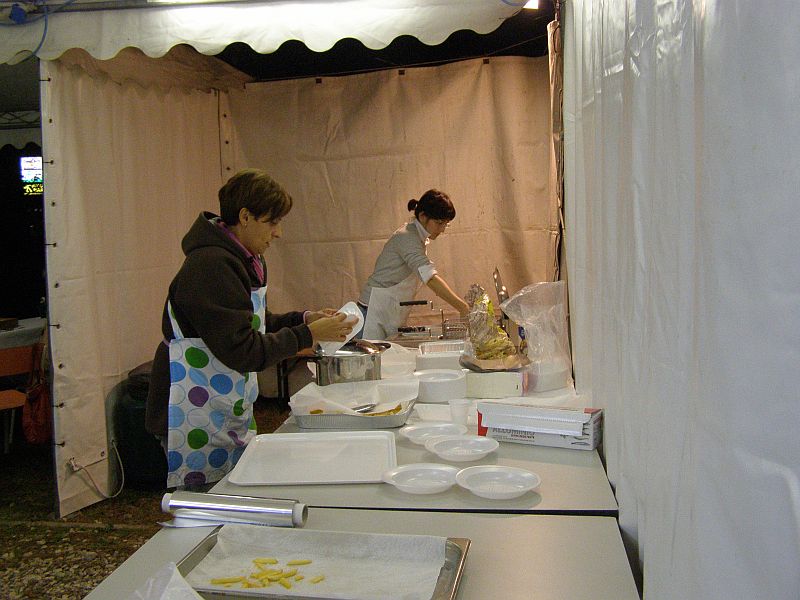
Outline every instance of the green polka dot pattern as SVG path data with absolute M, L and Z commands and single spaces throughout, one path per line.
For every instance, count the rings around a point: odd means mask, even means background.
M 208 433 L 202 429 L 193 429 L 188 433 L 187 438 L 187 442 L 190 448 L 197 449 L 204 447 L 208 443 L 209 439 Z
M 185 353 L 185 358 L 188 364 L 192 367 L 200 369 L 204 368 L 209 362 L 209 357 L 207 353 L 201 349 L 196 347 L 189 347 Z

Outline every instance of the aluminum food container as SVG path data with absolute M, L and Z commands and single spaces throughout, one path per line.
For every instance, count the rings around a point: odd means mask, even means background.
M 471 540 L 467 538 L 456 538 L 448 537 L 445 544 L 445 556 L 431 600 L 455 600 L 465 566 L 467 554 L 471 544 Z M 206 600 L 269 599 L 286 599 L 290 597 L 280 593 L 275 587 L 260 590 L 242 590 L 196 589 L 199 595 Z M 177 568 L 180 574 L 185 577 L 195 568 L 217 543 L 219 527 L 214 530 L 183 558 L 177 564 Z M 320 596 L 291 595 L 292 599 L 321 600 Z
M 293 414 L 293 418 L 299 427 L 305 429 L 365 430 L 396 428 L 405 425 L 413 410 L 416 401 L 412 400 L 401 412 L 391 415 L 376 416 L 341 414 L 299 415 Z

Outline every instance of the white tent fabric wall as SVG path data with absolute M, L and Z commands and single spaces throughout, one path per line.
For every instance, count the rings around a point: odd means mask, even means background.
M 550 195 L 548 60 L 505 56 L 486 62 L 474 60 L 436 67 L 386 71 L 345 77 L 248 84 L 245 90 L 230 90 L 230 108 L 235 167 L 263 166 L 285 185 L 297 202 L 283 224 L 284 238 L 267 251 L 271 281 L 270 304 L 277 310 L 299 307 L 339 306 L 356 298 L 388 236 L 409 218 L 406 203 L 434 186 L 447 192 L 456 204 L 457 216 L 445 234 L 429 246 L 429 253 L 445 278 L 460 295 L 475 281 L 492 290 L 492 270 L 498 265 L 510 290 L 518 289 L 532 282 L 552 279 L 559 215 Z M 425 288 L 418 297 L 431 299 L 451 317 L 457 314 Z
M 56 459 L 60 514 L 67 514 L 103 498 L 92 480 L 108 495 L 108 451 L 104 415 L 104 397 L 133 367 L 151 358 L 160 337 L 160 317 L 167 284 L 182 260 L 180 238 L 201 209 L 213 209 L 221 178 L 220 167 L 217 93 L 171 87 L 143 87 L 132 81 L 118 83 L 103 73 L 91 77 L 82 68 L 59 61 L 42 61 L 43 80 L 42 105 L 46 192 L 45 213 L 48 247 L 47 257 L 49 305 L 54 376 Z M 74 473 L 68 464 L 71 458 L 87 470 Z
M 605 444 L 609 475 L 620 503 L 620 523 L 627 542 L 643 566 L 644 593 L 647 600 L 756 598 L 793 599 L 800 597 L 800 450 L 796 430 L 800 293 L 797 194 L 800 183 L 796 162 L 800 125 L 797 118 L 800 7 L 791 3 L 631 1 L 620 3 L 573 0 L 565 4 L 566 219 L 576 386 L 607 410 Z
M 201 209 L 217 211 L 217 190 L 224 179 L 238 168 L 255 166 L 269 169 L 294 195 L 297 206 L 285 221 L 284 238 L 266 253 L 270 271 L 270 306 L 275 312 L 354 299 L 386 237 L 407 218 L 406 200 L 436 185 L 452 194 L 459 214 L 451 230 L 431 246 L 431 255 L 459 292 L 478 279 L 488 287 L 495 263 L 503 269 L 510 289 L 551 277 L 559 215 L 549 192 L 548 59 L 503 58 L 415 70 L 358 75 L 353 77 L 273 83 L 216 93 L 194 90 L 208 85 L 205 77 L 180 87 L 158 86 L 150 77 L 152 60 L 134 51 L 124 56 L 107 62 L 71 54 L 58 61 L 43 61 L 43 109 L 47 196 L 48 270 L 55 378 L 56 460 L 61 514 L 69 513 L 102 498 L 95 485 L 108 495 L 108 451 L 103 414 L 105 397 L 130 369 L 150 358 L 161 337 L 160 317 L 167 286 L 181 262 L 180 240 Z M 70 458 L 88 470 L 72 473 Z M 135 61 L 140 61 L 141 77 L 136 77 Z M 184 74 L 182 60 L 174 68 Z

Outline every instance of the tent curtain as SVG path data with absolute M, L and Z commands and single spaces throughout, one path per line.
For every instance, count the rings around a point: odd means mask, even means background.
M 565 261 L 562 243 L 564 223 L 563 214 L 563 158 L 564 154 L 563 143 L 563 115 L 562 111 L 563 97 L 563 58 L 560 19 L 559 11 L 557 11 L 555 20 L 549 23 L 547 28 L 550 83 L 551 144 L 552 148 L 551 167 L 551 189 L 558 212 L 559 220 L 559 235 L 558 248 L 555 258 L 557 262 L 555 266 L 554 279 L 560 279 L 565 278 L 566 273 L 562 273 L 562 265 Z
M 341 305 L 356 299 L 390 233 L 408 220 L 407 201 L 434 187 L 449 193 L 458 213 L 445 235 L 430 244 L 428 251 L 442 275 L 462 296 L 473 282 L 493 290 L 492 270 L 498 265 L 510 290 L 553 278 L 558 234 L 558 211 L 550 197 L 550 167 L 548 71 L 547 58 L 502 57 L 486 61 L 478 59 L 436 67 L 386 71 L 341 77 L 252 84 L 230 91 L 231 171 L 245 166 L 263 166 L 288 188 L 297 202 L 283 222 L 283 238 L 269 249 L 266 256 L 274 287 L 270 287 L 269 304 L 282 309 Z M 423 287 L 418 297 L 433 299 L 436 311 L 415 311 L 411 316 L 424 323 L 425 317 L 456 316 L 455 311 Z
M 433 186 L 447 191 L 456 203 L 457 217 L 445 235 L 431 244 L 430 254 L 443 274 L 460 294 L 474 281 L 489 287 L 494 266 L 499 266 L 510 289 L 552 278 L 559 214 L 551 198 L 548 60 L 511 57 L 343 77 L 242 85 L 232 81 L 228 92 L 208 92 L 202 80 L 179 86 L 149 82 L 152 60 L 134 51 L 116 63 L 71 54 L 58 61 L 43 61 L 43 99 L 48 281 L 54 377 L 57 479 L 61 514 L 72 512 L 113 492 L 108 460 L 112 450 L 101 418 L 106 399 L 132 368 L 148 360 L 161 339 L 161 312 L 168 284 L 181 262 L 180 240 L 200 210 L 218 211 L 217 189 L 237 168 L 258 167 L 266 169 L 292 193 L 296 205 L 283 222 L 283 237 L 267 250 L 270 308 L 276 312 L 318 306 L 338 307 L 356 297 L 387 237 L 409 217 L 405 203 Z M 139 61 L 143 75 L 136 78 L 135 61 Z M 72 460 L 84 469 L 73 473 Z
M 644 596 L 647 600 L 757 598 L 787 599 L 800 597 L 800 447 L 796 439 L 798 341 L 800 333 L 796 195 L 800 180 L 796 166 L 798 124 L 795 100 L 800 83 L 798 72 L 800 10 L 789 3 L 626 1 L 572 0 L 565 4 L 565 180 L 568 262 L 577 389 L 606 410 L 604 444 L 608 472 L 620 506 L 619 520 L 624 538 L 643 569 Z
M 215 209 L 214 196 L 221 182 L 220 167 L 217 93 L 172 87 L 146 88 L 130 79 L 121 84 L 100 72 L 93 77 L 72 62 L 42 61 L 42 98 L 48 291 L 54 378 L 55 461 L 60 514 L 70 513 L 111 493 L 108 484 L 109 443 L 103 418 L 106 394 L 134 367 L 150 359 L 160 336 L 160 317 L 166 285 L 182 260 L 179 243 L 187 224 L 203 209 Z M 70 460 L 86 468 L 74 473 Z

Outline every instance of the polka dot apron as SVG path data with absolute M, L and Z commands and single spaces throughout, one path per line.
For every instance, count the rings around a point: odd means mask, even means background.
M 200 338 L 184 338 L 169 303 L 168 311 L 175 337 L 169 344 L 170 374 L 170 390 L 168 416 L 168 468 L 167 487 L 192 486 L 218 481 L 234 467 L 248 443 L 257 433 L 252 407 L 259 393 L 256 373 L 240 373 L 229 368 L 216 358 Z M 267 288 L 263 286 L 250 292 L 254 313 L 252 327 L 261 333 L 265 332 L 264 320 Z

